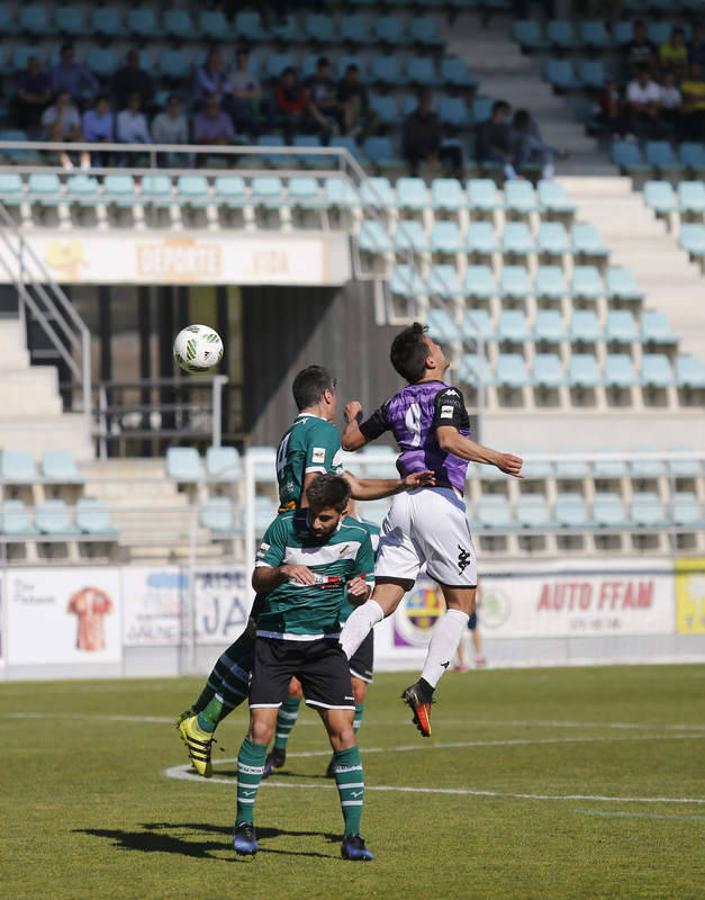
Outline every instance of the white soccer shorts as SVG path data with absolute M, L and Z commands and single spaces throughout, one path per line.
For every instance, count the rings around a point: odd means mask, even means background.
M 439 583 L 455 587 L 475 587 L 477 583 L 476 554 L 471 535 L 464 502 L 451 488 L 423 488 L 394 495 L 390 509 L 383 522 L 374 576 L 415 581 L 422 565 L 426 565 L 427 574 Z

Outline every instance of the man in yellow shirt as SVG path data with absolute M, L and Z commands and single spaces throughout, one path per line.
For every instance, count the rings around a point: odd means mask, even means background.
M 678 77 L 682 77 L 686 72 L 688 60 L 688 52 L 685 40 L 685 34 L 683 28 L 679 27 L 674 27 L 671 32 L 670 39 L 661 44 L 659 50 L 659 61 L 660 65 L 663 70 L 672 72 Z
M 691 61 L 689 68 L 689 73 L 685 80 L 681 83 L 682 109 L 684 137 L 692 141 L 702 141 L 705 135 L 705 82 L 702 78 L 700 64 Z

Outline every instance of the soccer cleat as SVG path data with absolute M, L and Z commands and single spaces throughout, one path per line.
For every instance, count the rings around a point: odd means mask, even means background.
M 186 719 L 191 717 L 196 714 L 196 711 L 191 707 L 184 711 L 177 717 L 176 724 L 177 729 L 182 721 Z
M 199 775 L 208 778 L 212 777 L 211 752 L 214 741 L 213 736 L 199 727 L 196 714 L 179 721 L 177 725 L 179 733 L 187 748 L 192 765 Z
M 262 778 L 265 779 L 273 774 L 274 769 L 282 768 L 286 760 L 286 750 L 280 748 L 274 747 L 271 752 L 267 755 L 263 771 Z
M 335 756 L 332 756 L 326 770 L 325 777 L 330 779 L 334 779 L 336 774 L 335 770 L 336 764 L 335 760 Z
M 343 859 L 354 861 L 370 861 L 374 859 L 372 852 L 366 848 L 364 840 L 358 833 L 354 835 L 346 835 L 343 840 L 341 847 L 341 855 Z
M 475 662 L 475 666 L 478 668 L 483 668 L 487 666 L 487 661 L 485 657 L 476 657 Z
M 431 734 L 430 717 L 433 700 L 433 695 L 427 688 L 425 691 L 423 686 L 420 682 L 416 682 L 405 690 L 401 696 L 404 701 L 413 711 L 413 722 L 423 737 L 429 737 Z
M 258 849 L 255 830 L 253 825 L 249 823 L 239 823 L 235 828 L 233 842 L 234 850 L 240 855 L 255 855 Z

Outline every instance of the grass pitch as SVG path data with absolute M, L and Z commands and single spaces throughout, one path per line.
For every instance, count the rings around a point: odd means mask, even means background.
M 322 725 L 310 710 L 303 713 L 291 737 L 286 771 L 261 788 L 256 815 L 261 849 L 255 860 L 236 857 L 230 846 L 234 804 L 234 758 L 245 730 L 246 710 L 241 707 L 220 728 L 215 777 L 211 782 L 166 777 L 184 774 L 186 757 L 171 720 L 198 693 L 198 679 L 0 684 L 0 710 L 5 724 L 2 773 L 2 896 L 17 898 L 197 898 L 466 897 L 549 898 L 608 897 L 699 898 L 705 895 L 705 665 L 476 672 L 446 675 L 439 689 L 431 741 L 419 738 L 398 698 L 409 674 L 380 674 L 369 694 L 360 739 L 368 788 L 362 830 L 377 859 L 369 864 L 350 864 L 339 859 L 341 820 L 335 789 L 322 777 L 329 756 Z

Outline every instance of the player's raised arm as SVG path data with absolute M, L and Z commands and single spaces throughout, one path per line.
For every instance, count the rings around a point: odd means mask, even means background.
M 386 412 L 386 404 L 377 409 L 368 420 L 363 421 L 363 408 L 359 401 L 351 401 L 345 406 L 344 413 L 346 426 L 343 432 L 341 443 L 342 448 L 347 451 L 355 451 L 360 449 L 366 444 L 380 437 L 389 427 Z
M 352 498 L 356 500 L 367 501 L 381 499 L 392 496 L 405 490 L 412 490 L 419 487 L 426 487 L 435 485 L 435 475 L 430 469 L 419 472 L 411 473 L 403 478 L 379 479 L 359 478 L 346 471 L 342 474 L 350 485 Z

